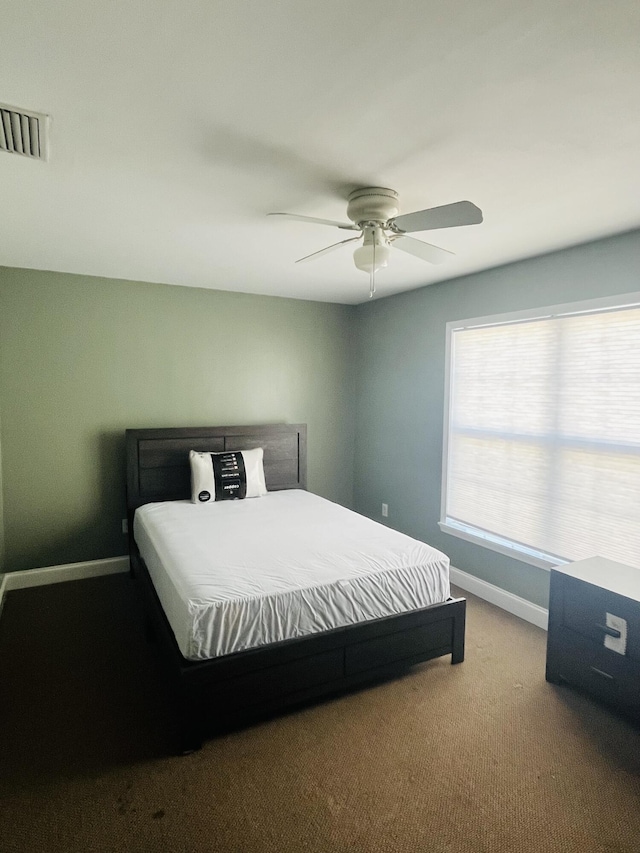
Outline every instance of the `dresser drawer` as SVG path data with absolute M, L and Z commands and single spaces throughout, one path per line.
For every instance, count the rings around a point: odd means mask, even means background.
M 627 620 L 627 639 L 626 656 L 640 662 L 640 609 L 637 602 L 593 585 L 566 576 L 563 580 L 564 588 L 562 618 L 563 625 L 602 645 L 608 631 L 606 625 L 606 614 L 610 613 Z
M 594 641 L 563 627 L 559 629 L 553 640 L 557 675 L 572 685 L 607 703 L 615 706 L 640 719 L 640 665 L 627 657 L 617 654 Z

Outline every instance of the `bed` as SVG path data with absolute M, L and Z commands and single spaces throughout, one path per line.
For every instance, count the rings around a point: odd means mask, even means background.
M 465 600 L 449 597 L 448 560 L 440 552 L 306 491 L 306 424 L 254 426 L 136 429 L 126 431 L 127 487 L 131 573 L 141 594 L 148 631 L 156 640 L 176 705 L 180 753 L 198 750 L 205 736 L 401 672 L 424 660 L 449 654 L 453 664 L 464 659 Z M 266 496 L 198 505 L 191 502 L 190 451 L 215 453 L 263 448 Z

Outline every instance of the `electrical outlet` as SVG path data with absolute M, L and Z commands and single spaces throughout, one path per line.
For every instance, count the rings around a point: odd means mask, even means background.
M 388 517 L 388 504 L 386 503 L 382 503 L 382 510 L 381 512 L 383 517 Z
M 122 533 L 124 534 L 128 534 L 128 520 L 129 519 L 126 518 L 122 519 Z

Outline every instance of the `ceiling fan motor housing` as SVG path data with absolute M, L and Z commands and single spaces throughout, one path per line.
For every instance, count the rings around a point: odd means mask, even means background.
M 378 187 L 367 187 L 354 190 L 348 197 L 347 215 L 350 220 L 358 225 L 369 222 L 385 223 L 399 213 L 398 201 L 398 194 L 390 189 Z

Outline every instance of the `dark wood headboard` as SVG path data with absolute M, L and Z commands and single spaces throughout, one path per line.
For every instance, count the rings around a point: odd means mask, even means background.
M 240 450 L 263 447 L 265 479 L 268 491 L 297 488 L 305 489 L 307 472 L 307 424 L 272 424 L 274 425 L 132 429 L 126 430 L 127 488 L 127 506 L 130 513 L 143 504 L 158 501 L 187 499 L 191 497 L 189 450 L 208 451 Z

